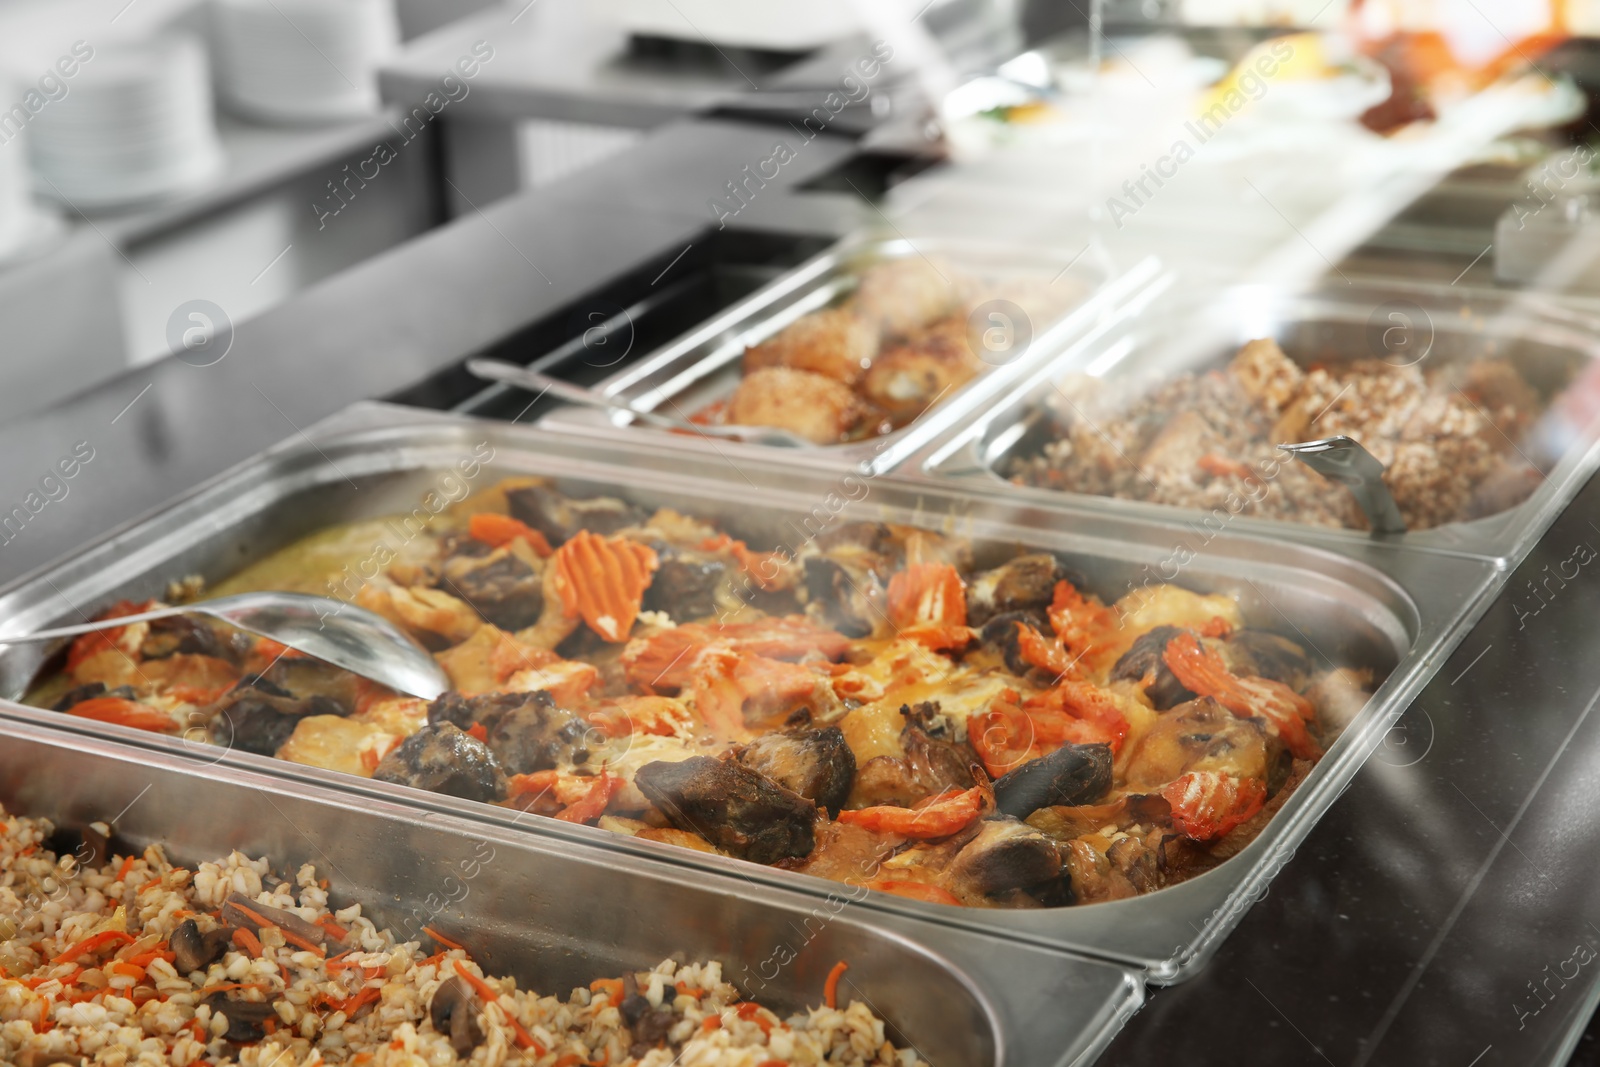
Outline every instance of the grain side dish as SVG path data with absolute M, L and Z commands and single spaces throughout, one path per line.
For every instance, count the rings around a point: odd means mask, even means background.
M 672 508 L 647 509 L 619 497 L 570 495 L 539 479 L 511 479 L 461 501 L 426 531 L 373 555 L 402 525 L 395 519 L 332 528 L 263 560 L 218 588 L 220 594 L 261 587 L 342 595 L 406 628 L 437 655 L 453 686 L 434 702 L 405 698 L 276 645 L 193 617 L 132 624 L 77 639 L 62 669 L 27 698 L 71 716 L 197 738 L 240 750 L 410 786 L 938 904 L 1016 909 L 1085 904 L 1154 891 L 1215 867 L 1255 837 L 1368 699 L 1371 672 L 1319 660 L 1313 649 L 1251 623 L 1235 598 L 1149 583 L 1108 604 L 1058 556 L 1013 545 L 981 544 L 912 526 L 840 522 L 796 548 L 757 542 Z M 127 615 L 150 605 L 125 603 L 110 610 Z
M 836 968 L 818 997 L 827 1003 L 783 1019 L 723 982 L 720 963 L 661 963 L 652 970 L 599 979 L 563 998 L 520 988 L 514 979 L 485 974 L 466 949 L 429 928 L 429 942 L 402 941 L 364 916 L 360 903 L 335 909 L 311 865 L 280 881 L 266 859 L 233 854 L 192 868 L 173 865 L 159 845 L 124 854 L 104 823 L 85 828 L 80 846 L 64 855 L 51 851 L 52 824 L 0 812 L 0 1061 L 19 1067 L 96 1064 L 111 1067 L 161 1067 L 202 1063 L 253 1067 L 502 1065 L 687 1067 L 838 1064 L 913 1067 L 923 1061 L 886 1041 L 884 1023 L 859 1001 L 835 1008 L 842 968 Z
M 1246 343 L 1224 369 L 1180 375 L 1156 386 L 1086 380 L 1073 384 L 1049 403 L 1059 419 L 1058 431 L 1038 451 L 1016 457 L 1004 473 L 1018 484 L 1335 527 L 1366 529 L 1368 523 L 1348 490 L 1282 454 L 1276 445 L 1343 435 L 1356 439 L 1386 467 L 1384 478 L 1409 529 L 1418 530 L 1495 514 L 1526 500 L 1544 478 L 1518 447 L 1547 403 L 1508 360 L 1492 358 L 1399 367 L 1374 359 L 1301 367 L 1269 338 Z

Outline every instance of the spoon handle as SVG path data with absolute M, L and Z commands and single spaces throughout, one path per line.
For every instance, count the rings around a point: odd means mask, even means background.
M 497 360 L 477 358 L 468 361 L 465 368 L 475 376 L 550 394 L 564 400 L 581 405 L 624 412 L 646 422 L 671 428 L 681 429 L 692 425 L 680 420 L 635 407 L 622 401 L 604 396 L 593 391 L 529 369 Z
M 5 645 L 36 642 L 80 635 L 139 622 L 151 621 L 183 614 L 192 609 L 180 606 L 164 608 L 137 614 L 99 620 L 86 623 L 31 632 L 24 634 L 0 636 L 0 645 Z

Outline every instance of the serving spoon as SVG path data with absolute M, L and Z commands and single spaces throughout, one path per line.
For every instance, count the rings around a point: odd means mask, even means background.
M 0 645 L 37 642 L 75 636 L 134 623 L 192 614 L 206 615 L 234 627 L 267 638 L 408 695 L 433 700 L 449 687 L 449 679 L 434 658 L 404 631 L 375 613 L 334 599 L 286 592 L 252 592 L 18 635 L 0 635 Z
M 1373 535 L 1404 534 L 1407 526 L 1387 485 L 1383 481 L 1384 465 L 1353 438 L 1340 435 L 1308 442 L 1279 444 L 1278 448 L 1293 455 L 1318 473 L 1349 488 L 1367 519 Z
M 646 424 L 695 435 L 790 448 L 814 448 L 813 442 L 790 431 L 773 427 L 738 425 L 704 425 L 639 407 L 620 399 L 607 396 L 521 366 L 491 359 L 476 358 L 466 362 L 466 369 L 476 377 L 517 386 L 527 390 L 550 394 L 571 403 L 625 413 Z

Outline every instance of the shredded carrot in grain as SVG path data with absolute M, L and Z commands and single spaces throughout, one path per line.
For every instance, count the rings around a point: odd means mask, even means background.
M 257 937 L 249 931 L 241 927 L 235 929 L 232 938 L 235 945 L 252 957 L 259 958 L 263 955 L 264 949 Z
M 837 992 L 838 984 L 848 967 L 848 962 L 841 960 L 831 969 L 825 981 L 824 990 L 824 1002 L 828 1008 L 837 1008 Z
M 125 881 L 131 871 L 136 860 L 136 856 L 130 855 L 125 859 L 120 868 L 116 877 L 116 881 Z
M 424 926 L 421 930 L 431 938 L 448 949 L 462 951 L 470 957 L 471 953 L 462 945 L 441 935 L 437 930 L 430 926 Z

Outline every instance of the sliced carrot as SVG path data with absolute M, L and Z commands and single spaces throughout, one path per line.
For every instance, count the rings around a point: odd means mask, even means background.
M 568 618 L 580 615 L 593 631 L 609 643 L 620 643 L 626 639 L 641 608 L 643 596 L 659 564 L 657 554 L 650 547 L 621 537 L 605 538 L 582 529 L 554 552 L 550 562 L 557 568 L 553 583 Z
M 495 513 L 476 513 L 469 519 L 469 534 L 473 539 L 494 547 L 500 547 L 518 538 L 525 540 L 539 557 L 550 557 L 554 551 L 545 536 L 539 531 L 512 517 Z
M 687 995 L 696 999 L 700 999 L 706 995 L 706 990 L 696 987 L 688 986 L 684 981 L 679 981 L 675 983 L 675 990 L 681 995 Z
M 351 949 L 341 953 L 326 960 L 325 965 L 326 969 L 331 973 L 340 973 L 356 964 L 344 962 L 346 957 L 350 956 L 355 950 Z
M 593 781 L 585 795 L 555 815 L 558 820 L 576 823 L 586 823 L 603 815 L 611 799 L 621 787 L 623 781 L 621 777 L 609 775 L 603 768 L 601 772 Z
M 102 931 L 72 946 L 50 961 L 55 964 L 70 962 L 81 956 L 90 954 L 109 945 L 130 943 L 135 939 L 123 931 Z
M 948 564 L 922 563 L 912 565 L 890 577 L 886 598 L 890 620 L 898 629 L 909 629 L 929 625 L 965 626 L 967 619 L 965 584 L 956 568 Z
M 839 960 L 830 971 L 825 981 L 824 988 L 824 1002 L 828 1008 L 837 1008 L 837 990 L 839 982 L 849 966 L 845 960 Z
M 316 922 L 328 935 L 338 941 L 343 942 L 348 938 L 350 931 L 335 920 L 330 916 L 326 916 Z
M 69 708 L 67 714 L 102 722 L 155 732 L 175 732 L 180 725 L 171 716 L 135 701 L 116 697 L 95 697 L 81 702 Z
M 130 855 L 125 859 L 120 868 L 116 877 L 116 881 L 125 881 L 131 871 L 136 860 L 136 856 Z
M 115 974 L 134 978 L 136 982 L 142 980 L 146 977 L 145 968 L 128 961 L 116 960 L 107 964 L 105 969 Z
M 375 749 L 367 748 L 360 752 L 360 762 L 363 768 L 370 774 L 375 772 L 381 761 Z
M 708 1033 L 722 1027 L 722 1020 L 720 1015 L 711 1015 L 704 1019 L 701 1025 L 701 1030 Z
M 744 1002 L 737 1007 L 736 1013 L 740 1019 L 755 1022 L 762 1030 L 764 1035 L 770 1036 L 771 1032 L 775 1028 L 773 1022 L 761 1014 L 762 1008 L 754 1002 Z
M 524 774 L 515 774 L 509 780 L 509 791 L 513 797 L 531 793 L 543 793 L 553 791 L 559 778 L 558 772 L 551 770 Z

